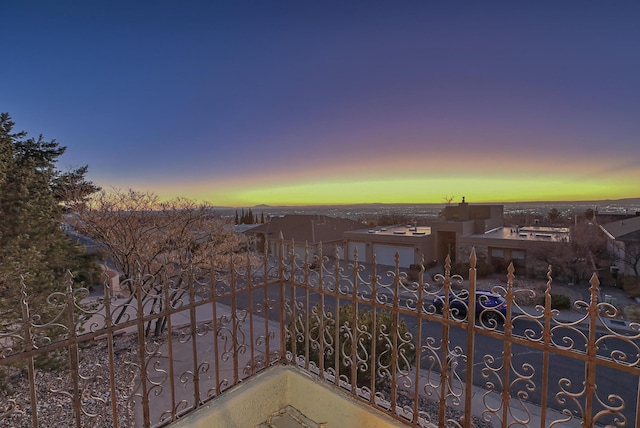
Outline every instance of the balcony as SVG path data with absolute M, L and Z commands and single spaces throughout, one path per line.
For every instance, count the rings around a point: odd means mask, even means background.
M 617 330 L 615 306 L 598 300 L 599 284 L 595 276 L 590 280 L 590 302 L 576 302 L 575 315 L 570 321 L 551 308 L 552 281 L 550 272 L 541 305 L 519 306 L 518 294 L 532 295 L 532 290 L 514 288 L 515 273 L 512 265 L 505 274 L 506 282 L 491 289 L 506 298 L 504 313 L 483 303 L 467 304 L 463 296 L 476 294 L 475 252 L 471 254 L 468 278 L 451 275 L 448 267 L 432 281 L 409 281 L 399 268 L 379 273 L 376 266 L 327 258 L 320 254 L 299 259 L 293 252 L 287 256 L 253 258 L 230 256 L 227 269 L 193 269 L 169 276 L 129 278 L 121 284 L 123 296 L 113 296 L 108 282 L 101 298 L 75 287 L 69 274 L 65 292 L 53 293 L 46 308 L 31 308 L 23 284 L 22 319 L 4 325 L 0 338 L 0 426 L 219 427 L 361 426 L 372 427 L 498 427 L 525 426 L 546 427 L 639 426 L 640 326 L 633 324 Z M 432 303 L 435 296 L 455 294 L 439 311 Z

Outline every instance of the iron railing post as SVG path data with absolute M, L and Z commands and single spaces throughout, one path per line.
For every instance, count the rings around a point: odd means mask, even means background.
M 26 285 L 24 275 L 20 277 L 21 294 L 20 302 L 22 313 L 22 322 L 24 338 L 24 349 L 28 352 L 36 348 L 34 342 L 32 335 L 32 325 L 28 302 L 28 296 L 26 290 Z M 32 418 L 31 416 L 33 427 L 38 427 L 37 387 L 35 383 L 35 374 L 34 357 L 30 355 L 27 360 L 27 371 L 29 380 L 30 403 Z
M 222 386 L 220 363 L 219 328 L 218 311 L 217 274 L 213 265 L 210 269 L 209 292 L 211 296 L 212 323 L 213 339 L 213 348 L 214 354 L 213 358 L 215 359 L 214 370 L 215 383 L 214 390 L 214 396 L 220 395 Z M 211 260 L 214 258 L 211 254 Z
M 451 280 L 450 276 L 451 262 L 451 258 L 447 254 L 444 267 L 444 285 L 443 289 L 444 295 L 442 312 L 443 320 L 441 325 L 442 331 L 440 363 L 440 394 L 438 416 L 439 425 L 446 426 L 446 400 L 449 395 L 450 381 L 451 374 L 449 369 L 450 353 L 449 344 L 450 314 Z
M 595 421 L 593 419 L 593 409 L 594 397 L 596 390 L 596 378 L 597 352 L 598 348 L 596 342 L 597 338 L 596 336 L 597 330 L 599 281 L 595 273 L 594 273 L 590 280 L 590 301 L 588 309 L 589 323 L 589 333 L 586 352 L 585 383 L 585 406 L 583 418 L 583 427 L 591 427 Z
M 507 427 L 510 407 L 511 389 L 510 381 L 512 354 L 512 321 L 510 317 L 510 310 L 513 300 L 513 292 L 514 268 L 513 263 L 510 263 L 507 270 L 507 294 L 506 298 L 507 302 L 507 316 L 505 320 L 504 333 L 505 339 L 503 349 L 503 376 L 501 396 L 502 400 L 502 425 Z
M 162 282 L 163 284 L 162 290 L 165 302 L 164 309 L 166 319 L 168 336 L 167 337 L 168 355 L 169 361 L 174 361 L 173 334 L 173 328 L 171 312 L 171 306 L 169 287 L 169 283 L 166 270 L 163 270 L 162 274 L 163 278 Z M 175 372 L 174 364 L 169 364 L 170 399 L 171 405 L 171 409 L 169 409 L 172 421 L 177 420 L 176 405 L 176 395 Z
M 108 275 L 105 275 L 105 280 L 103 286 L 104 312 L 105 320 L 104 328 L 107 333 L 107 337 L 109 376 L 111 407 L 113 428 L 118 428 L 118 414 L 115 373 L 114 342 L 114 328 L 112 315 L 111 302 L 112 294 L 111 286 Z
M 371 353 L 370 376 L 371 376 L 370 387 L 370 395 L 369 400 L 371 404 L 375 404 L 376 387 L 375 378 L 376 380 L 377 357 L 378 359 L 377 350 L 378 336 L 382 333 L 378 330 L 377 317 L 378 317 L 377 310 L 378 289 L 377 266 L 375 262 L 372 265 L 372 274 L 371 283 L 372 289 L 371 302 L 372 324 Z
M 318 291 L 319 295 L 318 312 L 318 353 L 319 351 L 318 362 L 319 370 L 321 374 L 321 378 L 324 379 L 325 367 L 324 361 L 325 355 L 325 302 L 324 297 L 325 293 L 324 286 L 324 262 L 322 241 L 320 242 L 318 247 L 317 264 L 316 264 L 318 271 Z M 336 263 L 338 263 L 339 258 L 336 258 Z
M 262 286 L 263 290 L 263 303 L 265 346 L 265 367 L 271 366 L 271 335 L 269 329 L 269 314 L 270 310 L 269 285 L 268 277 L 269 273 L 268 252 L 268 247 L 266 241 L 264 251 L 262 262 L 263 270 L 263 282 Z M 283 354 L 280 355 L 281 360 L 285 359 Z
M 193 270 L 193 265 L 188 272 L 187 283 L 189 299 L 190 326 L 191 346 L 191 350 L 193 365 L 193 385 L 194 409 L 199 407 L 201 403 L 200 390 L 200 383 L 199 356 L 197 343 L 198 331 L 196 305 L 195 307 L 196 297 L 194 285 Z M 237 364 L 234 364 L 234 373 L 237 377 Z M 236 362 L 238 358 L 234 358 L 234 362 Z M 234 380 L 238 379 L 234 376 Z
M 471 428 L 471 423 L 473 390 L 473 380 L 475 356 L 475 330 L 476 308 L 475 302 L 477 273 L 476 267 L 477 263 L 475 248 L 472 248 L 470 256 L 469 281 L 469 296 L 468 300 L 469 304 L 467 318 L 467 335 L 466 354 L 467 358 L 466 365 L 465 390 L 465 415 L 470 415 L 464 418 L 463 428 Z
M 238 343 L 238 332 L 239 326 L 237 302 L 237 281 L 234 263 L 233 262 L 233 255 L 230 255 L 230 266 L 229 264 L 230 277 L 231 319 L 231 330 L 232 344 L 231 342 L 233 365 L 233 379 L 235 385 L 239 380 L 239 371 L 238 352 L 239 348 Z
M 542 333 L 543 347 L 543 363 L 542 374 L 541 397 L 541 407 L 540 428 L 544 428 L 546 425 L 547 413 L 547 408 L 546 404 L 548 399 L 549 379 L 549 353 L 551 349 L 551 321 L 552 317 L 551 306 L 551 285 L 552 281 L 551 276 L 551 266 L 549 265 L 547 272 L 547 281 L 544 294 L 544 308 L 543 313 L 544 325 Z
M 356 395 L 357 379 L 358 359 L 357 350 L 359 337 L 358 324 L 358 313 L 359 307 L 357 302 L 358 276 L 358 262 L 354 261 L 352 273 L 353 277 L 351 294 L 351 308 L 352 312 L 351 317 L 351 342 L 350 357 L 351 361 L 350 374 L 351 394 Z M 344 334 L 347 335 L 349 332 L 345 330 Z M 340 311 L 338 307 L 336 311 Z
M 400 290 L 400 280 L 399 257 L 399 253 L 395 252 L 395 259 L 394 291 L 393 300 L 393 325 L 389 327 L 392 341 L 391 358 L 391 399 L 390 397 L 392 414 L 396 414 L 397 398 L 397 378 L 398 354 L 399 350 L 398 345 L 398 331 L 400 327 L 400 314 L 399 310 Z
M 71 343 L 68 348 L 69 354 L 69 359 L 71 378 L 73 390 L 73 394 L 71 398 L 73 403 L 73 415 L 76 428 L 80 428 L 82 424 L 82 406 L 79 382 L 80 381 L 79 370 L 79 361 L 77 335 L 74 316 L 75 302 L 73 291 L 73 276 L 68 270 L 65 276 L 66 294 L 66 305 L 68 332 Z
M 143 412 L 143 426 L 148 428 L 151 424 L 150 419 L 150 410 L 149 399 L 147 366 L 146 355 L 146 341 L 144 325 L 145 321 L 143 301 L 145 292 L 143 289 L 143 282 L 139 271 L 133 285 L 137 304 L 137 314 L 136 321 L 138 341 L 137 351 L 139 360 L 140 380 L 142 391 L 141 403 Z
M 419 395 L 421 380 L 420 374 L 421 367 L 422 333 L 422 329 L 424 310 L 424 275 L 425 271 L 424 262 L 424 255 L 421 259 L 418 281 L 416 316 L 417 326 L 415 348 L 415 372 L 413 398 L 412 421 L 413 424 L 417 424 L 419 415 Z

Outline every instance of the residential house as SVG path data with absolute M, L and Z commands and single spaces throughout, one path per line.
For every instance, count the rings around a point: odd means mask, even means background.
M 541 261 L 537 254 L 560 252 L 554 250 L 570 243 L 570 229 L 566 227 L 548 227 L 538 226 L 516 227 L 507 227 L 501 226 L 482 233 L 471 234 L 459 236 L 457 241 L 459 258 L 468 258 L 474 247 L 479 261 L 489 263 L 495 271 L 503 272 L 511 262 L 518 272 L 536 275 L 544 275 L 548 268 L 548 263 Z
M 614 275 L 619 272 L 625 275 L 633 275 L 637 276 L 640 270 L 640 216 L 633 217 L 608 223 L 599 226 L 605 233 L 609 240 L 608 246 L 611 257 L 611 270 Z
M 445 207 L 439 219 L 431 223 L 430 227 L 420 227 L 409 225 L 371 228 L 367 230 L 344 232 L 344 247 L 347 251 L 346 258 L 352 261 L 357 253 L 358 260 L 369 263 L 373 262 L 374 256 L 378 264 L 394 266 L 397 253 L 399 260 L 399 266 L 407 268 L 424 260 L 425 264 L 442 263 L 448 255 L 454 263 L 468 259 L 472 248 L 475 248 L 479 260 L 490 263 L 497 268 L 504 268 L 512 261 L 517 269 L 535 270 L 539 261 L 532 255 L 536 251 L 543 251 L 551 245 L 556 247 L 568 243 L 570 239 L 570 228 L 546 227 L 516 227 L 512 228 L 504 226 L 504 206 L 497 204 L 470 204 L 463 199 L 459 204 Z
M 400 267 L 407 268 L 412 264 L 421 263 L 424 254 L 425 261 L 431 261 L 435 256 L 433 248 L 433 240 L 430 227 L 419 227 L 411 225 L 403 225 L 388 227 L 380 227 L 344 232 L 344 247 L 347 251 L 345 258 L 350 261 L 356 258 L 362 262 L 373 263 L 374 256 L 378 265 L 395 266 L 395 259 L 397 253 Z
M 308 246 L 310 258 L 317 253 L 319 244 L 323 244 L 323 254 L 330 257 L 335 255 L 337 250 L 339 258 L 343 258 L 343 234 L 348 231 L 362 229 L 365 225 L 359 222 L 348 219 L 332 217 L 324 215 L 310 215 L 289 214 L 285 215 L 269 217 L 265 223 L 246 231 L 245 235 L 255 237 L 255 249 L 261 252 L 267 249 L 268 253 L 274 255 L 278 254 L 278 240 L 281 236 L 285 242 L 285 254 L 289 252 L 291 243 L 295 241 L 293 250 L 300 259 L 304 258 Z
M 395 255 L 398 254 L 400 267 L 408 267 L 412 264 L 424 263 L 438 262 L 442 263 L 449 254 L 454 262 L 456 258 L 457 243 L 460 237 L 472 234 L 485 232 L 503 224 L 503 205 L 471 205 L 463 199 L 461 203 L 445 207 L 439 219 L 435 221 L 428 227 L 419 227 L 412 225 L 401 225 L 389 227 L 379 227 L 371 229 L 345 233 L 345 242 L 344 246 L 348 251 L 347 258 L 352 261 L 356 250 L 359 260 L 369 263 L 373 262 L 374 254 L 378 264 L 387 265 L 395 265 Z

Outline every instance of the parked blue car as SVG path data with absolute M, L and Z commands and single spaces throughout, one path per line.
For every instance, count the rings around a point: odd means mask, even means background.
M 484 320 L 490 321 L 491 320 L 500 321 L 505 319 L 507 306 L 506 301 L 501 295 L 488 291 L 480 290 L 476 291 L 475 305 L 476 315 Z M 468 309 L 468 301 L 469 293 L 466 289 L 459 292 L 451 292 L 449 296 L 449 304 L 453 318 L 460 320 L 465 320 Z M 434 298 L 433 304 L 438 314 L 443 312 L 445 295 L 441 295 Z

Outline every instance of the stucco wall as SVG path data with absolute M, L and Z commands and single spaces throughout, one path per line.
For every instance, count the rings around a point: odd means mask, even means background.
M 213 400 L 198 410 L 170 425 L 176 428 L 242 428 L 253 427 L 266 421 L 267 417 L 287 405 L 291 405 L 316 423 L 327 423 L 326 427 L 379 428 L 402 427 L 406 426 L 386 415 L 357 401 L 347 394 L 314 379 L 308 374 L 294 367 L 286 366 L 278 366 L 267 370 L 238 385 L 218 398 Z

